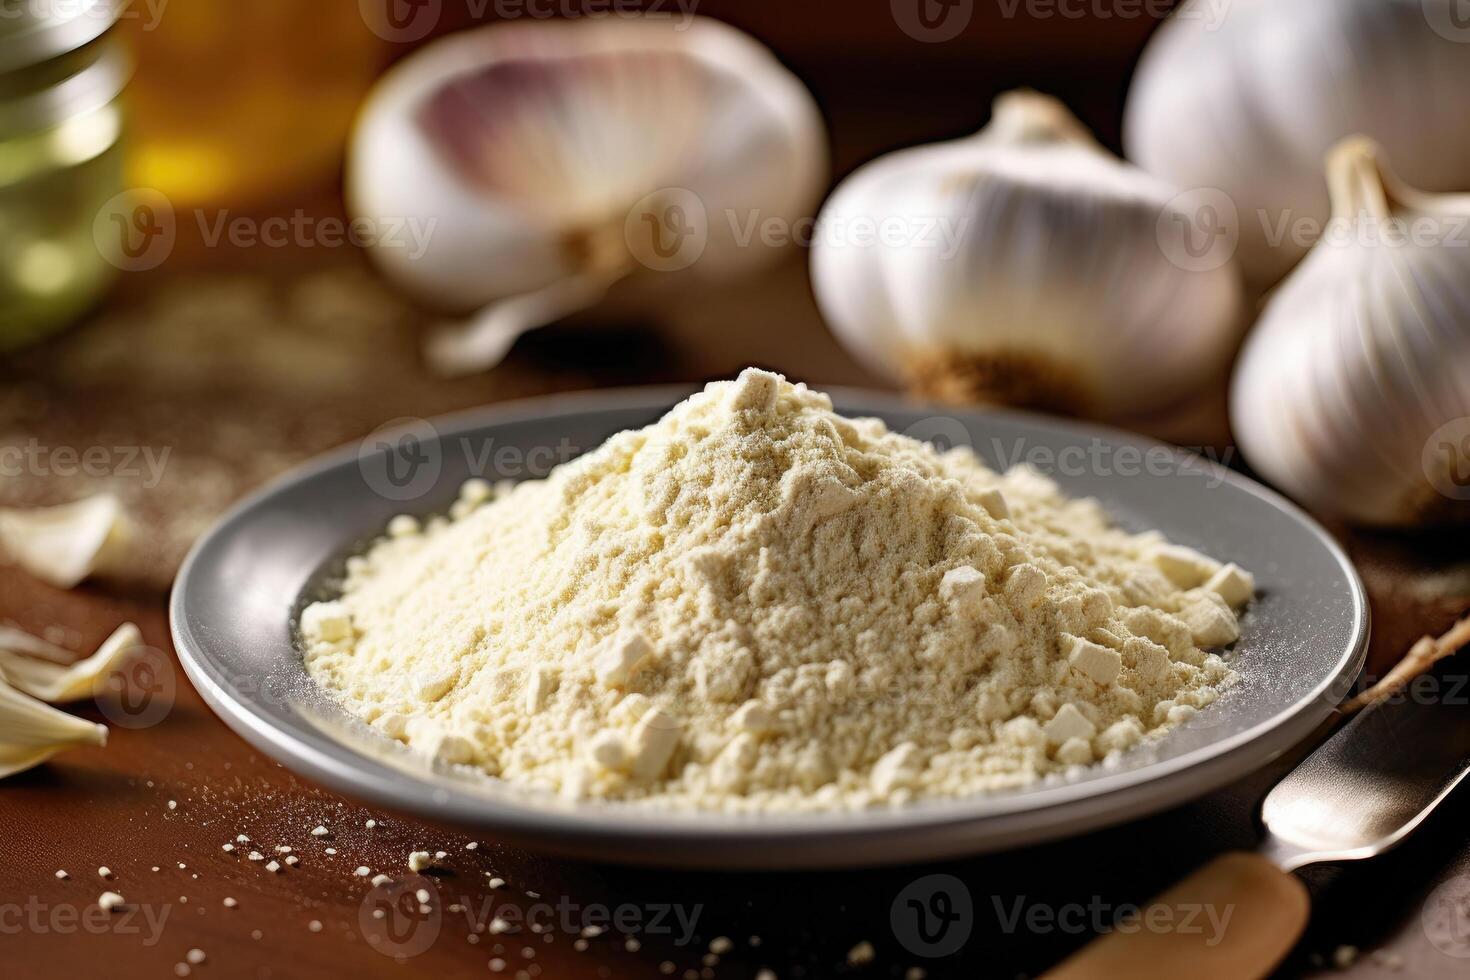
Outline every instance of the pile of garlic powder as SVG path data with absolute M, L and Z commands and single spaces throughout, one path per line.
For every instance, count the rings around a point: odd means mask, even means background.
M 733 381 L 712 384 L 648 428 L 622 433 L 548 477 L 496 493 L 472 480 L 450 518 L 398 518 L 365 555 L 350 561 L 342 597 L 305 608 L 300 623 L 308 671 L 355 715 L 437 762 L 471 765 L 514 784 L 568 796 L 735 812 L 851 809 L 1014 787 L 1117 755 L 1210 704 L 1235 676 L 1215 652 L 1239 638 L 1236 614 L 1255 588 L 1248 573 L 1147 534 L 1117 531 L 1096 501 L 1065 499 L 1051 481 L 1024 466 L 997 476 L 965 448 L 941 453 L 874 420 L 841 418 L 824 395 L 752 368 Z

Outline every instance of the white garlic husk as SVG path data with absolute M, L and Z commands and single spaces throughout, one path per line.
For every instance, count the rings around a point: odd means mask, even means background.
M 1309 507 L 1365 524 L 1399 526 L 1465 519 L 1470 498 L 1470 195 L 1429 195 L 1408 188 L 1386 169 L 1383 153 L 1371 139 L 1351 138 L 1334 149 L 1328 158 L 1328 180 L 1334 213 L 1320 242 L 1272 296 L 1245 347 L 1232 385 L 1232 421 L 1246 460 L 1269 481 Z
M 107 729 L 103 726 L 65 713 L 12 687 L 0 679 L 0 779 L 39 765 L 58 752 L 70 747 L 82 745 L 106 745 Z
M 1232 201 L 1239 228 L 1240 262 L 1249 281 L 1265 288 L 1277 282 L 1313 244 L 1331 210 L 1320 178 L 1322 157 L 1339 140 L 1360 132 L 1380 142 L 1412 185 L 1440 192 L 1470 188 L 1470 129 L 1464 125 L 1466 93 L 1470 93 L 1470 25 L 1456 10 L 1461 0 L 1188 0 L 1161 26 L 1146 48 L 1128 96 L 1124 130 L 1125 152 L 1140 166 L 1182 188 L 1213 188 Z
M 11 649 L 0 641 L 0 680 L 33 697 L 53 704 L 73 702 L 93 698 L 99 685 L 115 674 L 142 646 L 141 632 L 134 624 L 128 623 L 119 627 L 92 655 L 69 664 L 57 663 L 48 657 L 44 658 L 31 655 L 24 644 L 17 644 L 21 649 Z
M 132 533 L 132 526 L 120 500 L 112 494 L 100 494 L 70 503 L 46 508 L 0 508 L 0 554 L 38 578 L 60 588 L 69 589 L 96 574 L 107 574 L 120 570 Z
M 900 151 L 866 165 L 842 183 L 821 211 L 811 258 L 814 287 L 823 315 L 840 340 L 868 365 L 929 398 L 952 402 L 993 401 L 1110 417 L 1137 415 L 1179 402 L 1224 376 L 1241 328 L 1244 304 L 1240 278 L 1228 255 L 1192 257 L 1186 245 L 1196 216 L 1170 186 L 1107 153 L 1058 100 L 1029 92 L 1014 92 L 997 99 L 992 122 L 975 137 Z
M 715 280 L 745 273 L 778 254 L 758 236 L 748 235 L 751 218 L 795 227 L 815 209 L 828 172 L 825 129 L 811 94 L 763 45 L 738 30 L 707 18 L 650 17 L 500 23 L 433 42 L 391 70 L 370 97 L 353 140 L 348 173 L 349 206 L 356 216 L 381 229 L 401 228 L 399 240 L 383 233 L 370 251 L 389 278 L 434 307 L 479 312 L 468 324 L 437 334 L 426 352 L 432 365 L 449 374 L 487 368 L 501 359 L 519 334 L 593 305 L 624 277 L 674 272 Z

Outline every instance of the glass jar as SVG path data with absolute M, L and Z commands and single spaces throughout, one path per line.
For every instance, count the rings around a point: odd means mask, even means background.
M 112 0 L 63 4 L 10 4 L 0 7 L 0 351 L 28 344 L 70 323 L 97 301 L 116 273 L 94 240 L 94 221 L 123 186 L 121 139 L 123 120 L 118 98 L 126 80 L 126 57 L 108 31 L 117 14 Z
M 158 191 L 177 206 L 263 206 L 315 181 L 325 183 L 338 173 L 349 129 L 360 102 L 386 60 L 387 46 L 364 22 L 358 3 L 346 0 L 183 0 L 165 5 L 153 20 L 146 11 L 153 5 L 135 4 L 136 16 L 125 16 L 119 27 L 134 51 L 135 74 L 129 85 L 130 129 L 129 178 L 133 186 Z

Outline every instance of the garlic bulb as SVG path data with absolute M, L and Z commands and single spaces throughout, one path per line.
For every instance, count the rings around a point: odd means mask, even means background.
M 1244 305 L 1238 275 L 1228 258 L 1196 262 L 1186 247 L 1195 216 L 1169 186 L 1106 153 L 1057 100 L 1020 91 L 999 98 L 990 124 L 975 137 L 901 151 L 862 167 L 839 186 L 821 212 L 811 261 L 815 292 L 826 319 L 840 339 L 869 365 L 929 396 L 951 401 L 991 400 L 1119 417 L 1169 405 L 1223 374 L 1237 337 Z
M 381 231 L 372 253 L 388 276 L 432 305 L 467 310 L 486 307 L 467 327 L 438 334 L 427 351 L 432 365 L 450 374 L 487 367 L 501 359 L 518 334 L 596 303 L 612 284 L 638 271 L 679 271 L 714 278 L 738 274 L 769 260 L 774 251 L 748 232 L 751 220 L 784 222 L 788 229 L 812 212 L 826 178 L 825 132 L 817 108 L 806 88 L 754 39 L 719 22 L 697 17 L 687 22 L 653 17 L 495 24 L 437 41 L 392 69 L 368 101 L 354 139 L 347 178 L 351 210 Z M 385 232 L 415 224 L 423 234 L 417 243 Z
M 142 643 L 141 632 L 130 622 L 120 627 L 90 656 L 68 666 L 27 655 L 24 650 L 13 650 L 0 646 L 0 680 L 29 695 L 51 703 L 65 703 L 92 698 L 99 681 L 108 677 L 132 656 Z
M 1456 9 L 1461 0 L 1254 0 L 1188 0 L 1165 22 L 1147 46 L 1127 100 L 1124 149 L 1140 166 L 1182 188 L 1213 188 L 1231 199 L 1239 227 L 1240 262 L 1249 280 L 1264 287 L 1276 283 L 1314 242 L 1330 212 L 1320 177 L 1321 159 L 1335 142 L 1359 132 L 1383 144 L 1405 177 L 1415 185 L 1442 192 L 1470 187 L 1470 131 L 1464 124 L 1464 100 L 1470 86 L 1470 28 Z
M 1470 195 L 1435 196 L 1408 189 L 1386 170 L 1380 149 L 1370 140 L 1355 137 L 1333 149 L 1327 165 L 1333 216 L 1321 241 L 1274 294 L 1246 345 L 1233 383 L 1232 420 L 1245 458 L 1268 480 L 1309 506 L 1367 524 L 1402 525 L 1470 515 L 1470 359 Z
M 64 748 L 79 745 L 105 745 L 107 731 L 104 726 L 71 716 L 25 694 L 0 681 L 0 779 L 37 766 Z
M 63 505 L 46 508 L 0 510 L 0 551 L 32 575 L 60 588 L 72 588 L 91 575 L 115 570 L 132 532 L 121 503 L 114 495 L 102 494 Z

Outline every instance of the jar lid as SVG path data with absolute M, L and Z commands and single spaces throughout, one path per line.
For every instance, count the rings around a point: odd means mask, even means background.
M 125 0 L 0 0 L 0 72 L 9 72 L 43 62 L 84 46 L 103 34 L 118 20 Z

